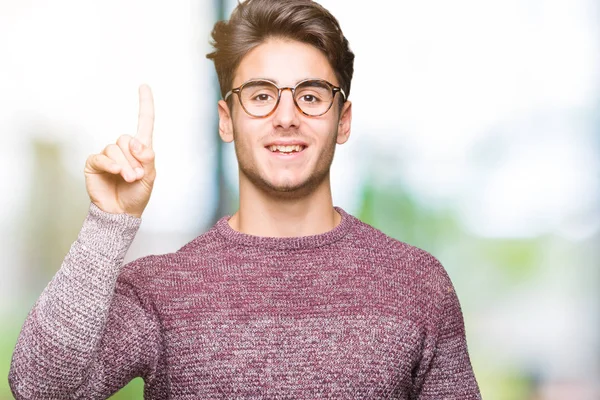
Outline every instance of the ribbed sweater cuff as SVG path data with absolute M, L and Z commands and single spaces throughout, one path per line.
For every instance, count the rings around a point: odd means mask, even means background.
M 120 214 L 113 214 L 104 211 L 91 202 L 88 214 L 84 222 L 78 237 L 79 242 L 85 246 L 94 250 L 109 259 L 115 260 L 123 260 L 141 224 L 142 219 L 124 213 Z

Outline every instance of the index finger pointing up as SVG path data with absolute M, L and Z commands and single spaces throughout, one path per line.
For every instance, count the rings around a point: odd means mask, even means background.
M 154 105 L 152 92 L 149 86 L 144 84 L 139 87 L 139 109 L 137 133 L 135 137 L 142 143 L 148 147 L 152 147 L 152 139 L 154 123 Z

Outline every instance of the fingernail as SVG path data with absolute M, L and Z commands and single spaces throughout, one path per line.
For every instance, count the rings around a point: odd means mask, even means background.
M 134 137 L 131 141 L 131 146 L 133 150 L 133 151 L 137 152 L 141 151 L 141 143 L 137 140 Z
M 138 167 L 136 168 L 135 169 L 136 177 L 139 178 L 143 177 L 144 171 L 142 168 Z

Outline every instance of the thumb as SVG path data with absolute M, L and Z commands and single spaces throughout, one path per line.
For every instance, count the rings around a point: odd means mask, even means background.
M 130 150 L 132 155 L 141 163 L 143 168 L 145 172 L 148 172 L 154 170 L 154 166 L 155 154 L 152 148 L 145 145 L 135 138 L 132 138 L 130 142 Z

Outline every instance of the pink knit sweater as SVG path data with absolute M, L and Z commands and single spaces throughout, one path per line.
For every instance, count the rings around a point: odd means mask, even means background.
M 105 399 L 138 375 L 145 380 L 145 398 L 154 399 L 481 399 L 467 351 L 462 313 L 450 279 L 438 261 L 428 253 L 391 238 L 337 208 L 342 217 L 340 225 L 325 234 L 293 238 L 263 238 L 232 231 L 226 218 L 173 254 L 147 256 L 123 266 L 123 260 L 142 220 L 130 216 L 105 213 L 92 204 L 77 241 L 73 244 L 58 273 L 48 285 L 27 318 L 14 351 L 9 380 L 16 399 Z

